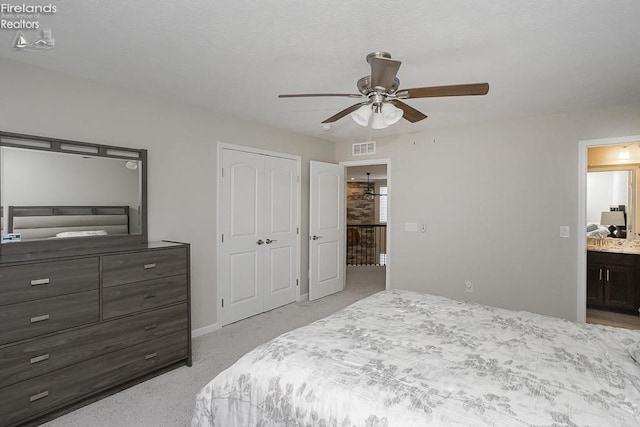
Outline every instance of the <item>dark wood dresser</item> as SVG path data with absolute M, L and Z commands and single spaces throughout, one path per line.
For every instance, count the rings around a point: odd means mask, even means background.
M 47 252 L 0 257 L 0 426 L 8 426 L 39 423 L 181 365 L 191 366 L 190 305 L 190 248 L 187 243 L 155 242 L 123 248 Z

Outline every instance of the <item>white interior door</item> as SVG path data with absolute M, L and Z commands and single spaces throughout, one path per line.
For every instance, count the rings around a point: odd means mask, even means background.
M 222 239 L 220 254 L 222 307 L 220 323 L 225 325 L 269 310 L 296 301 L 298 293 L 299 265 L 299 159 L 284 158 L 224 148 L 221 152 L 222 159 L 221 212 Z
M 265 212 L 265 227 L 263 235 L 265 240 L 264 251 L 264 271 L 265 277 L 264 312 L 297 300 L 298 259 L 298 185 L 297 162 L 292 159 L 265 156 L 264 174 L 266 207 Z
M 345 282 L 345 243 L 346 239 L 345 222 L 345 168 L 341 165 L 310 161 L 310 223 L 309 232 L 310 236 L 309 285 L 309 300 L 314 300 L 343 290 Z
M 263 266 L 260 255 L 263 244 L 259 243 L 264 238 L 261 234 L 264 216 L 261 211 L 264 201 L 263 156 L 232 150 L 222 150 L 223 154 L 222 222 L 223 238 L 222 251 L 223 311 L 222 321 L 225 325 L 262 312 L 263 304 Z

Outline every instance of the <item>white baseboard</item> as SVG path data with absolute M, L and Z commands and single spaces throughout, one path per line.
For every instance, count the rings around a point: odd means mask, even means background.
M 304 301 L 308 300 L 309 296 L 309 294 L 307 293 L 303 294 L 301 294 L 299 300 L 300 301 Z
M 200 328 L 194 330 L 193 329 L 191 334 L 192 338 L 195 338 L 200 336 L 205 335 L 220 329 L 220 325 L 216 322 L 216 323 Z

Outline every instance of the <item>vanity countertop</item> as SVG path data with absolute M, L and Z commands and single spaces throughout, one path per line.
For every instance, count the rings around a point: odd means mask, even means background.
M 640 247 L 630 246 L 598 246 L 588 245 L 587 248 L 588 251 L 604 252 L 615 253 L 636 254 L 640 255 Z

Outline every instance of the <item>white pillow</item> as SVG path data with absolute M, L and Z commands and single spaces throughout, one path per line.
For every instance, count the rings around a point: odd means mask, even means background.
M 55 237 L 75 237 L 94 236 L 98 236 L 107 235 L 107 232 L 104 230 L 87 230 L 83 231 L 74 231 L 57 233 Z

